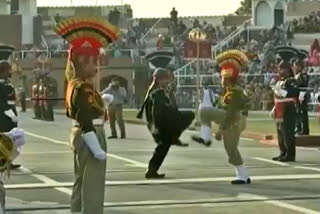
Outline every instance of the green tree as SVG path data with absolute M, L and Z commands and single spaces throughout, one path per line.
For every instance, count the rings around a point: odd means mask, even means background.
M 252 11 L 252 0 L 242 0 L 241 2 L 241 6 L 236 10 L 235 14 L 238 15 L 251 15 Z

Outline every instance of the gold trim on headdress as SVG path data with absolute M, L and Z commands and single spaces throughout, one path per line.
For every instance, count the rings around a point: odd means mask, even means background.
M 217 63 L 221 66 L 225 63 L 228 62 L 232 62 L 229 60 L 236 60 L 237 63 L 241 66 L 246 66 L 248 63 L 248 57 L 243 52 L 239 50 L 233 49 L 234 50 L 229 50 L 222 53 L 217 56 L 216 59 Z

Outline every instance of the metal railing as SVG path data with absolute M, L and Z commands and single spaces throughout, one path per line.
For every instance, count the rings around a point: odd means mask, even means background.
M 35 56 L 45 55 L 46 57 L 51 58 L 59 57 L 63 56 L 68 53 L 68 50 L 52 50 L 47 49 L 43 50 L 26 50 L 14 51 L 13 56 L 14 58 L 25 59 L 29 57 L 30 58 L 34 57 Z M 109 49 L 105 50 L 106 53 L 110 53 L 111 52 L 113 57 L 130 57 L 134 56 L 134 49 Z
M 142 42 L 153 30 L 163 19 L 164 18 L 159 18 L 161 19 L 158 19 L 156 23 L 140 38 L 140 42 Z

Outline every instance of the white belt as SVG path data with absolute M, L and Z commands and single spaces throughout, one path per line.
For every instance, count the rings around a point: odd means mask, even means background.
M 92 120 L 93 125 L 96 126 L 103 126 L 104 124 L 104 120 L 100 118 Z M 79 126 L 81 125 L 77 122 L 79 121 L 73 120 L 72 120 L 72 125 L 75 126 Z
M 7 104 L 10 105 L 15 105 L 17 103 L 14 101 L 7 101 Z

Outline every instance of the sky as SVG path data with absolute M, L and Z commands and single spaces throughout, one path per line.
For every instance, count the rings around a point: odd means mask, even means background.
M 210 16 L 227 15 L 234 12 L 240 5 L 240 0 L 72 0 L 72 5 L 95 5 L 97 1 L 98 5 L 113 5 L 130 4 L 133 10 L 133 14 L 135 18 L 150 17 L 168 17 L 172 7 L 176 8 L 178 12 L 178 16 Z M 37 0 L 38 6 L 71 6 L 70 0 Z

